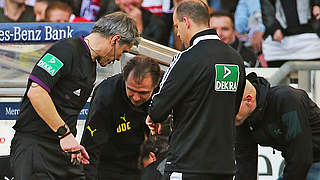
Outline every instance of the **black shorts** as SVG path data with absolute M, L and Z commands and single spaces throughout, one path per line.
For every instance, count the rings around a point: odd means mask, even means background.
M 70 162 L 70 156 L 63 152 L 58 141 L 40 138 L 36 136 L 28 134 L 16 133 L 11 143 L 10 162 L 11 168 L 14 174 L 15 180 L 60 180 L 64 179 L 73 180 L 85 180 L 84 172 L 81 165 L 73 166 Z
M 213 174 L 198 174 L 188 173 L 170 172 L 165 172 L 163 179 L 164 180 L 233 180 L 233 175 L 229 175 Z

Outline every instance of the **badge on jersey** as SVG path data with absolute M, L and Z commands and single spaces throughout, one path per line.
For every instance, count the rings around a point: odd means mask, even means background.
M 239 67 L 238 65 L 224 64 L 216 64 L 215 67 L 216 72 L 215 81 L 215 91 L 221 91 L 236 92 L 237 90 L 239 78 Z
M 38 62 L 37 66 L 38 66 L 45 70 L 52 76 L 54 76 L 61 68 L 64 64 L 57 58 L 51 54 L 49 53 L 48 53 Z

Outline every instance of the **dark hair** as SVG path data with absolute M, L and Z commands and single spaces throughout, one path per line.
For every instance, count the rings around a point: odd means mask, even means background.
M 176 10 L 175 9 L 177 19 L 181 22 L 183 19 L 183 17 L 188 17 L 193 20 L 193 22 L 197 23 L 198 24 L 203 24 L 208 25 L 209 23 L 210 16 L 209 15 L 209 9 L 207 5 L 203 2 L 201 0 L 195 1 L 197 0 L 190 0 L 188 1 L 183 1 L 177 5 Z
M 143 168 L 143 160 L 149 158 L 149 153 L 152 152 L 154 153 L 157 159 L 164 157 L 167 154 L 169 145 L 168 144 L 168 139 L 164 137 L 160 136 L 150 136 L 142 145 L 141 143 L 140 149 L 139 164 L 138 164 L 140 168 Z
M 152 83 L 153 87 L 156 87 L 157 86 L 159 82 L 161 77 L 161 73 L 159 63 L 154 60 L 150 58 L 145 56 L 137 55 L 128 62 L 123 69 L 123 72 L 124 80 L 128 80 L 127 79 L 131 71 L 132 72 L 133 70 L 133 76 L 138 82 L 143 80 L 147 74 L 150 74 L 152 79 Z
M 234 24 L 234 16 L 230 13 L 226 11 L 220 10 L 222 11 L 216 11 L 210 14 L 210 18 L 213 17 L 226 17 L 230 18 L 231 22 L 232 28 L 235 29 Z

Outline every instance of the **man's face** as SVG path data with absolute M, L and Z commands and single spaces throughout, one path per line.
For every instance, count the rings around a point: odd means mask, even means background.
M 235 37 L 235 31 L 232 27 L 232 22 L 230 18 L 226 16 L 222 16 L 220 17 L 211 17 L 210 20 L 210 28 L 212 28 L 216 30 L 218 34 L 218 35 L 221 39 L 223 41 L 227 44 L 231 44 L 233 41 Z
M 187 37 L 187 30 L 186 23 L 183 21 L 180 22 L 177 17 L 176 14 L 176 12 L 174 12 L 173 17 L 173 24 L 174 30 L 175 30 L 178 37 L 183 43 L 185 47 L 189 47 L 189 39 Z
M 71 16 L 70 12 L 62 10 L 63 9 L 52 9 L 49 13 L 48 21 L 51 22 L 58 22 L 60 23 L 69 22 L 70 16 Z
M 126 81 L 125 82 L 127 96 L 130 100 L 133 105 L 138 106 L 142 105 L 142 104 L 150 99 L 152 95 L 154 88 L 152 84 L 152 79 L 150 74 L 147 74 L 145 78 L 140 81 L 138 81 L 134 78 L 133 73 L 133 71 L 131 71 L 128 76 Z
M 122 44 L 124 45 L 119 45 L 119 43 L 117 43 L 110 49 L 105 51 L 106 55 L 102 57 L 103 56 L 98 56 L 96 57 L 97 61 L 100 65 L 100 66 L 104 67 L 109 64 L 115 61 L 116 60 L 120 60 L 121 57 L 124 52 L 128 52 L 131 48 L 134 45 Z
M 36 2 L 33 9 L 34 9 L 34 13 L 36 17 L 36 21 L 39 22 L 41 22 L 45 20 L 45 12 L 48 5 L 48 3 L 43 1 L 39 1 L 41 2 Z
M 115 3 L 119 8 L 120 9 L 123 11 L 128 8 L 129 8 L 129 9 L 133 7 L 140 8 L 143 1 L 144 0 L 115 0 Z

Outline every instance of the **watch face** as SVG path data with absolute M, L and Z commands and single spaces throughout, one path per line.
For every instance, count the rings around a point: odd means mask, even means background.
M 57 131 L 58 136 L 62 136 L 63 135 L 67 132 L 67 129 L 64 124 L 63 126 L 59 127 Z

